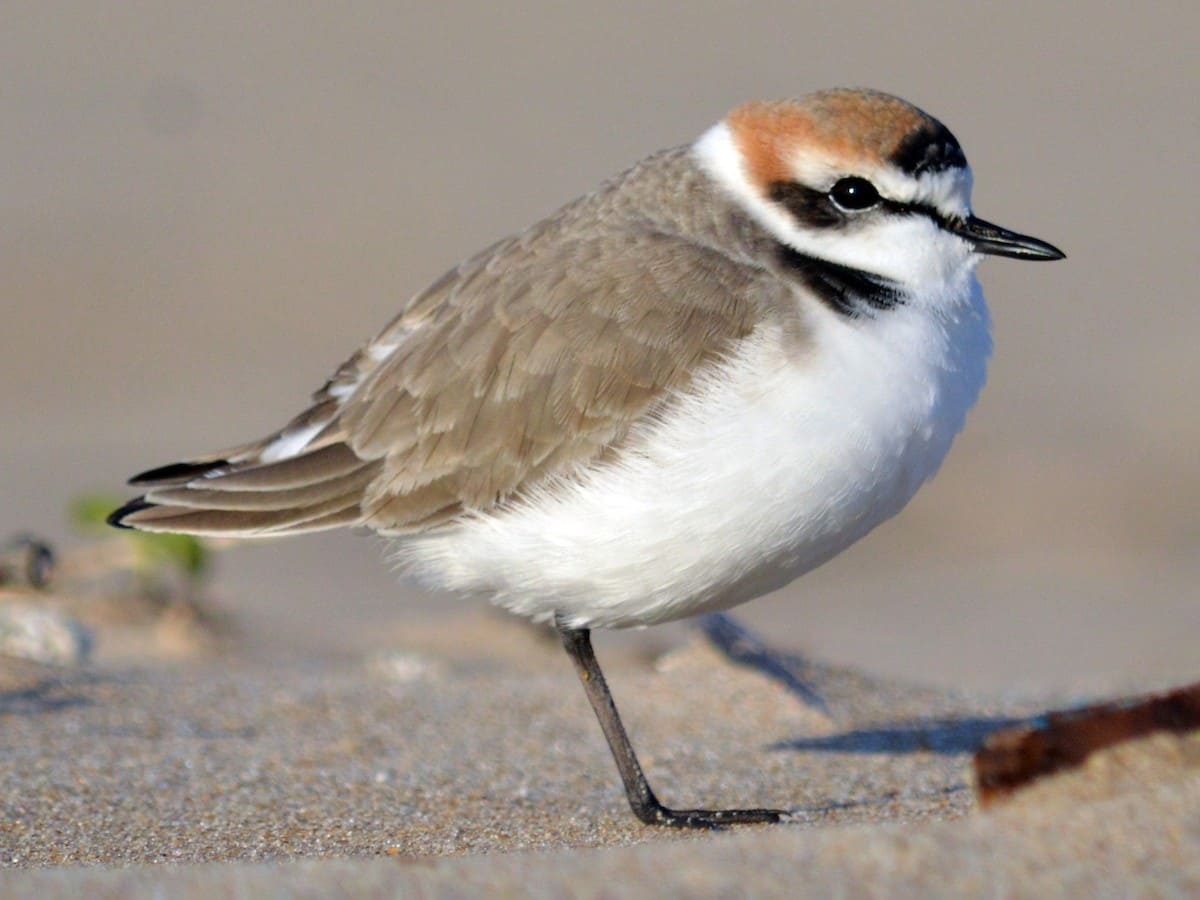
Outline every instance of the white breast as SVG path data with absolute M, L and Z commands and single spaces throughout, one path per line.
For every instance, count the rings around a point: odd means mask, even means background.
M 558 613 L 578 627 L 624 627 L 650 624 L 740 603 L 778 588 L 833 556 L 899 510 L 939 466 L 982 388 L 990 345 L 987 311 L 973 276 L 959 300 L 938 314 L 904 305 L 873 320 L 849 320 L 820 307 L 811 309 L 813 340 L 795 348 L 778 327 L 761 329 L 733 358 L 698 383 L 665 420 L 643 426 L 621 458 L 578 481 L 548 486 L 524 505 L 501 514 L 477 516 L 450 530 L 403 540 L 396 550 L 402 566 L 433 587 L 486 595 L 509 610 L 546 622 Z

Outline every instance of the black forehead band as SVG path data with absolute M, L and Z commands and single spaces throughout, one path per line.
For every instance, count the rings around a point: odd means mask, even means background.
M 890 162 L 902 171 L 915 177 L 927 172 L 938 172 L 946 169 L 966 167 L 967 161 L 959 143 L 950 131 L 939 122 L 935 121 L 915 132 L 903 141 L 891 157 Z

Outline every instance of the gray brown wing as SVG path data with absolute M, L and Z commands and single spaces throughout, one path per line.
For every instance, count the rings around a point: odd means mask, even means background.
M 552 476 L 567 475 L 594 463 L 620 442 L 632 424 L 684 388 L 699 369 L 719 358 L 752 329 L 762 313 L 755 290 L 762 273 L 698 244 L 652 229 L 617 229 L 581 234 L 567 222 L 551 220 L 466 262 L 416 297 L 380 335 L 346 362 L 314 397 L 313 407 L 271 437 L 228 454 L 148 472 L 133 483 L 149 486 L 147 494 L 113 514 L 114 524 L 154 530 L 264 536 L 358 523 L 392 534 L 426 530 L 470 510 L 487 510 Z
M 370 485 L 363 503 L 364 520 L 379 530 L 401 531 L 424 527 L 468 509 L 486 509 L 554 474 L 568 474 L 593 462 L 622 438 L 634 422 L 685 385 L 696 370 L 750 331 L 756 316 L 748 297 L 749 275 L 713 252 L 664 234 L 624 232 L 587 240 L 547 241 L 526 235 L 469 264 L 416 301 L 394 326 L 399 345 L 349 398 L 339 418 L 348 443 L 361 458 L 382 460 L 382 472 Z

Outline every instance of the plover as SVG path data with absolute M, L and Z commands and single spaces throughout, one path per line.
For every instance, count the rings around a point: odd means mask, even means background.
M 258 539 L 356 525 L 390 537 L 403 568 L 427 585 L 488 598 L 509 611 L 557 627 L 611 748 L 633 811 L 644 823 L 696 827 L 780 820 L 779 809 L 675 810 L 661 805 L 643 775 L 591 647 L 590 629 L 648 625 L 733 606 L 779 588 L 827 560 L 899 511 L 939 466 L 983 386 L 991 346 L 988 314 L 974 270 L 984 254 L 1046 261 L 1064 257 L 1055 247 L 977 219 L 970 208 L 971 172 L 959 143 L 943 124 L 903 100 L 872 90 L 829 90 L 794 100 L 743 104 L 692 144 L 658 152 L 535 225 L 470 257 L 408 302 L 397 317 L 335 372 L 302 413 L 265 439 L 143 473 L 130 481 L 146 492 L 111 515 L 111 524 L 150 531 Z

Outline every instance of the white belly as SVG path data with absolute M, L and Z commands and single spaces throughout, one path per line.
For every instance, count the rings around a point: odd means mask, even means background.
M 396 549 L 402 566 L 435 587 L 485 595 L 511 611 L 547 622 L 557 614 L 577 627 L 624 627 L 650 624 L 741 603 L 775 589 L 824 562 L 898 511 L 940 464 L 983 385 L 990 344 L 986 307 L 976 283 L 968 299 L 949 317 L 902 306 L 873 320 L 846 320 L 822 309 L 815 311 L 813 340 L 796 348 L 776 329 L 764 329 L 664 419 L 639 431 L 622 457 L 577 481 L 549 486 L 526 504 L 498 515 L 481 515 L 447 531 L 406 539 Z

